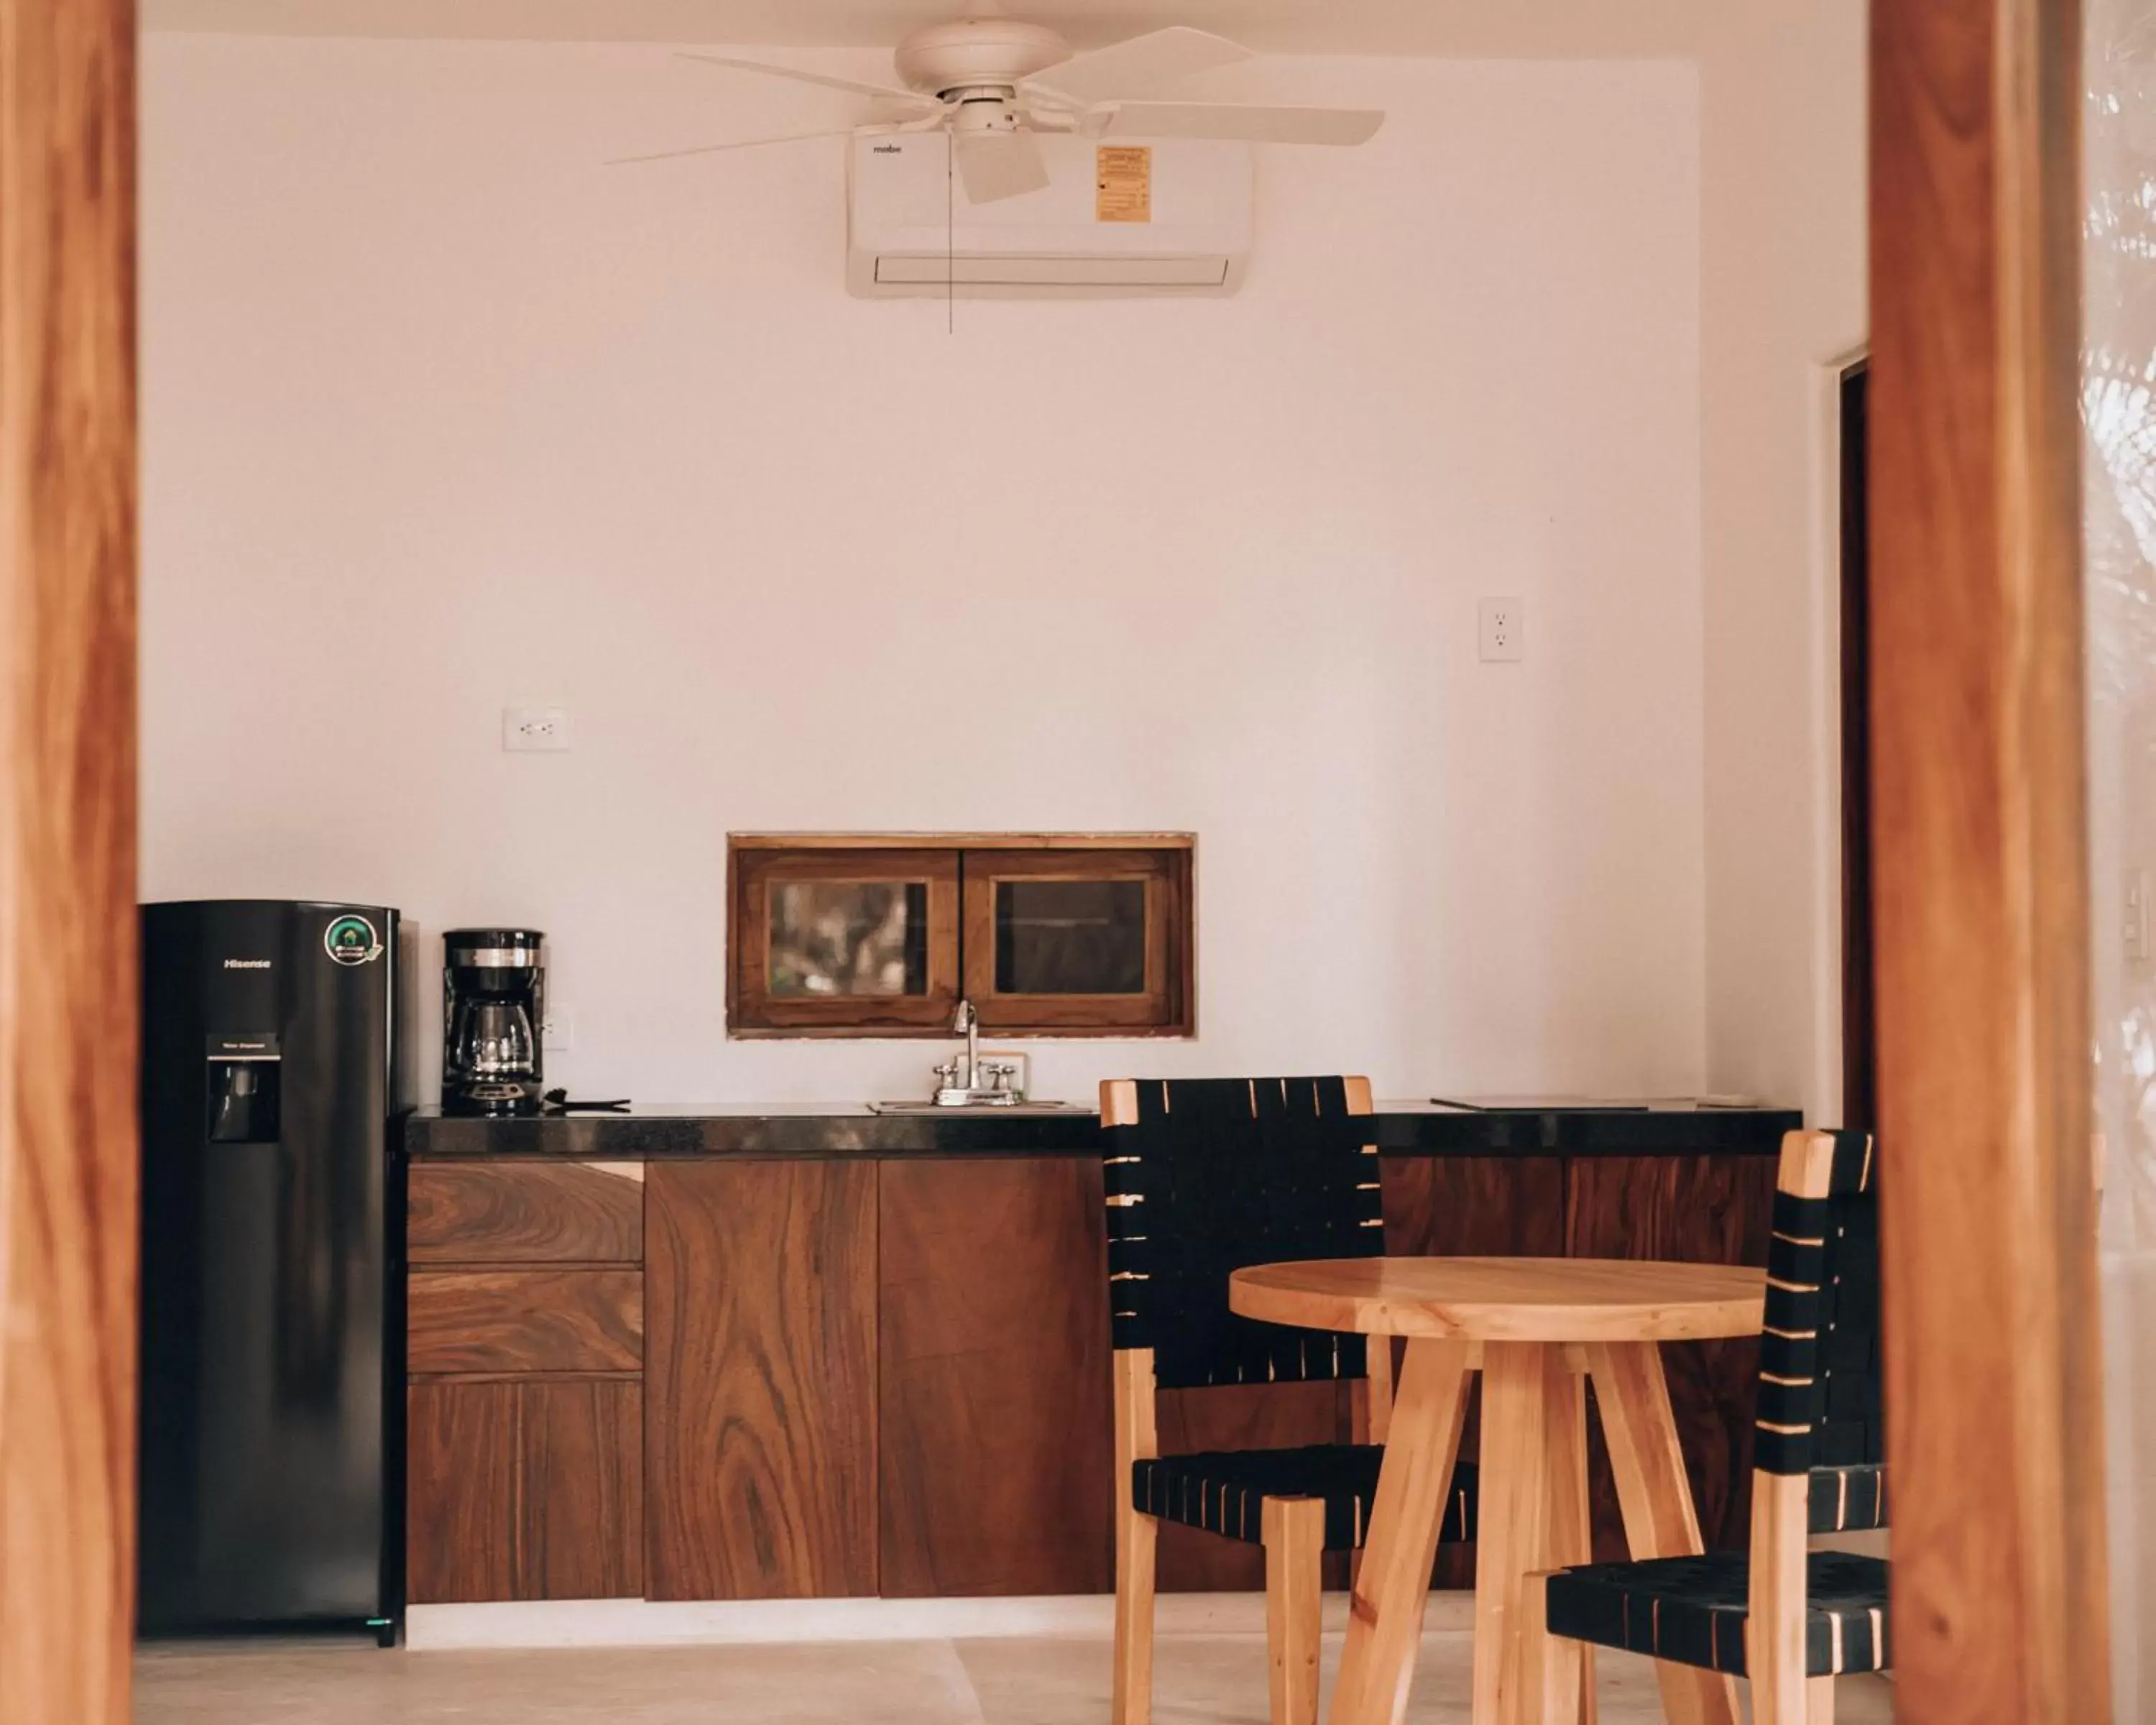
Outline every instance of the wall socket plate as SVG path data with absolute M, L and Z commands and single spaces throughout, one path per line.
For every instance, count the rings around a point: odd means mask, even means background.
M 1524 603 L 1519 597 L 1486 597 L 1478 601 L 1478 649 L 1480 660 L 1487 662 L 1513 662 L 1524 658 Z
M 573 1050 L 575 1024 L 573 1010 L 567 1006 L 550 1005 L 546 1011 L 541 1028 L 541 1046 L 544 1052 L 567 1052 Z
M 502 748 L 508 752 L 565 752 L 572 747 L 569 709 L 560 706 L 517 706 L 502 709 Z

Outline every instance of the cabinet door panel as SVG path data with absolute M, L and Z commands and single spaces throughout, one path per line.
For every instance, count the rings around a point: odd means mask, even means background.
M 418 1384 L 412 1386 L 408 1407 L 408 1585 L 412 1603 L 632 1597 L 641 1593 L 643 1540 L 641 1386 L 632 1378 Z
M 643 1349 L 643 1276 L 635 1270 L 534 1270 L 487 1271 L 414 1271 L 408 1279 L 408 1369 L 412 1374 L 633 1372 L 641 1365 Z
M 643 1385 L 635 1380 L 592 1380 L 567 1383 L 535 1383 L 521 1385 L 524 1420 L 521 1457 L 525 1473 L 519 1578 L 529 1599 L 578 1599 L 639 1596 L 643 1593 L 644 1544 Z
M 1112 1588 L 1112 1422 L 1101 1166 L 1095 1158 L 983 1160 L 889 1161 L 880 1168 L 880 1434 L 881 1593 L 891 1597 L 969 1594 L 1072 1594 Z
M 1381 1167 L 1387 1250 L 1394 1256 L 1564 1256 L 1566 1186 L 1563 1161 L 1555 1157 L 1491 1156 L 1384 1157 Z M 1439 1587 L 1471 1589 L 1475 1581 L 1475 1547 L 1470 1543 L 1440 1548 L 1433 1580 Z M 1464 1461 L 1479 1460 L 1479 1375 L 1470 1393 L 1460 1452 Z
M 407 1208 L 407 1254 L 413 1263 L 637 1262 L 642 1257 L 642 1163 L 442 1162 L 416 1162 L 410 1169 Z
M 1338 1381 L 1224 1385 L 1162 1390 L 1158 1398 L 1158 1433 L 1163 1454 L 1348 1442 L 1353 1435 L 1351 1385 Z M 1163 1523 L 1159 1529 L 1158 1586 L 1163 1591 L 1253 1591 L 1265 1585 L 1262 1548 L 1178 1524 Z M 1347 1583 L 1343 1555 L 1326 1555 L 1327 1586 L 1337 1589 Z
M 1563 1164 L 1557 1157 L 1486 1156 L 1385 1156 L 1380 1165 L 1387 1252 L 1395 1256 L 1562 1256 L 1565 1250 L 1565 1186 Z
M 1572 1256 L 1765 1265 L 1776 1164 L 1773 1155 L 1709 1157 L 1578 1158 L 1567 1163 L 1566 1245 Z M 1751 1442 L 1758 1348 L 1755 1337 L 1662 1345 L 1663 1360 L 1704 1542 L 1710 1549 L 1744 1549 L 1749 1535 Z M 1625 1548 L 1614 1483 L 1599 1422 L 1589 1419 L 1590 1488 L 1597 1561 L 1621 1559 Z
M 517 1596 L 517 1439 L 519 1384 L 503 1382 L 466 1384 L 422 1384 L 411 1386 L 408 1397 L 407 1589 L 412 1604 L 509 1599 Z
M 649 1594 L 655 1599 L 747 1599 L 874 1594 L 878 1583 L 875 1460 L 875 1164 L 867 1161 L 711 1161 L 653 1163 L 647 1183 L 647 1472 Z

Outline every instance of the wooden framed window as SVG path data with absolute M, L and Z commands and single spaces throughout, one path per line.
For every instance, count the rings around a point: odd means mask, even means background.
M 728 1032 L 734 1036 L 947 1036 L 961 997 L 972 999 L 984 1029 L 1027 1035 L 1188 1036 L 1194 1028 L 1194 842 L 1189 835 L 973 834 L 940 835 L 733 835 L 729 841 Z
M 948 1031 L 958 999 L 959 858 L 952 850 L 935 848 L 730 850 L 733 912 L 730 925 L 730 1029 L 770 1034 L 921 1034 Z
M 1186 896 L 1177 890 L 1177 864 L 1188 851 L 974 850 L 964 854 L 963 872 L 963 976 L 984 1029 L 1158 1030 L 1180 1023 L 1178 916 Z

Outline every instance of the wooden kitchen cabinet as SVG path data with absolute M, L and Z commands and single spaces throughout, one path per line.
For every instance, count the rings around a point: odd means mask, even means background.
M 1112 1585 L 1113 1472 L 1101 1166 L 1096 1156 L 970 1155 L 762 1158 L 732 1154 L 634 1164 L 414 1163 L 409 1281 L 409 1596 L 414 1603 L 615 1596 L 680 1599 L 1086 1594 Z M 1773 1156 L 1506 1154 L 1384 1157 L 1386 1248 L 1396 1255 L 1584 1256 L 1763 1263 L 1775 1168 Z M 1666 1346 L 1671 1397 L 1707 1544 L 1741 1544 L 1746 1531 L 1754 1342 Z M 1349 1385 L 1299 1384 L 1163 1391 L 1158 1420 L 1164 1451 L 1294 1445 L 1349 1439 L 1356 1398 Z M 1262 1586 L 1262 1550 L 1173 1526 L 1161 1530 L 1159 1585 L 1165 1590 L 1250 1590 Z M 1591 1489 L 1599 1556 L 1621 1552 L 1621 1526 L 1599 1428 L 1591 1428 Z M 1473 1548 L 1443 1550 L 1437 1584 L 1471 1585 Z M 1475 1455 L 1477 1421 L 1471 1402 L 1462 1454 Z
M 411 1386 L 408 1411 L 408 1591 L 411 1603 L 635 1597 L 644 1591 L 642 1386 L 634 1378 L 425 1381 Z
M 1387 1157 L 1382 1168 L 1388 1251 L 1394 1255 L 1566 1256 L 1764 1265 L 1776 1164 L 1768 1155 L 1632 1157 Z M 1758 1343 L 1750 1338 L 1663 1345 L 1666 1372 L 1703 1536 L 1709 1548 L 1743 1549 L 1748 1536 L 1750 1448 Z M 1589 1420 L 1590 1498 L 1597 1560 L 1620 1560 L 1628 1554 L 1614 1484 L 1599 1422 Z M 1467 1546 L 1443 1550 L 1436 1578 L 1440 1585 L 1472 1586 L 1473 1548 Z M 1470 1461 L 1479 1454 L 1479 1386 L 1471 1392 L 1460 1454 Z
M 1350 1386 L 1332 1380 L 1160 1389 L 1157 1395 L 1158 1433 L 1163 1454 L 1291 1446 L 1349 1441 L 1352 1435 Z M 1265 1584 L 1263 1548 L 1174 1523 L 1163 1523 L 1158 1529 L 1158 1589 L 1163 1592 L 1226 1592 L 1260 1590 Z M 1344 1558 L 1329 1553 L 1325 1558 L 1327 1587 L 1345 1586 Z
M 881 1593 L 886 1597 L 1102 1593 L 1112 1588 L 1112 1414 L 1102 1171 L 1097 1158 L 889 1160 L 880 1167 L 879 1457 Z
M 644 1585 L 642 1165 L 505 1162 L 415 1163 L 407 1182 L 407 1249 L 415 1266 L 407 1279 L 407 1593 L 412 1604 L 640 1596 Z
M 1776 1173 L 1776 1159 L 1768 1156 L 1572 1158 L 1566 1164 L 1565 1244 L 1568 1256 L 1765 1265 Z M 1704 1543 L 1709 1549 L 1744 1550 L 1749 1537 L 1751 1452 L 1758 1348 L 1756 1337 L 1662 1344 L 1664 1366 Z M 1614 1480 L 1599 1421 L 1589 1420 L 1589 1476 L 1596 1560 L 1620 1560 L 1626 1553 Z
M 1567 1179 L 1564 1162 L 1558 1157 L 1500 1156 L 1388 1157 L 1380 1164 L 1387 1252 L 1393 1256 L 1564 1256 Z M 1433 1579 L 1439 1587 L 1471 1589 L 1474 1584 L 1476 1549 L 1471 1543 L 1440 1547 Z M 1480 1377 L 1470 1387 L 1459 1454 L 1464 1462 L 1479 1461 Z
M 879 1582 L 876 1434 L 876 1163 L 867 1158 L 763 1161 L 731 1158 L 651 1163 L 646 1182 L 646 1433 L 647 1592 L 654 1599 L 735 1599 L 875 1594 Z

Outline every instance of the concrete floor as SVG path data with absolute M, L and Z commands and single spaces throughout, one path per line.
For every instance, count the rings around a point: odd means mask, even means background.
M 357 1643 L 225 1644 L 149 1648 L 136 1661 L 137 1725 L 1106 1725 L 1109 1703 L 1109 1647 L 1101 1637 L 1074 1636 L 501 1651 L 385 1651 Z M 1163 1635 L 1157 1648 L 1156 1725 L 1264 1725 L 1267 1714 L 1263 1638 L 1248 1635 Z M 1415 1725 L 1466 1725 L 1471 1638 L 1457 1632 L 1426 1635 L 1409 1718 Z M 1606 1653 L 1599 1658 L 1601 1725 L 1658 1725 L 1662 1717 L 1651 1671 L 1645 1661 Z M 1891 1686 L 1876 1679 L 1847 1679 L 1840 1686 L 1838 1725 L 1881 1725 L 1892 1718 Z M 1328 1637 L 1326 1696 L 1338 1638 Z

